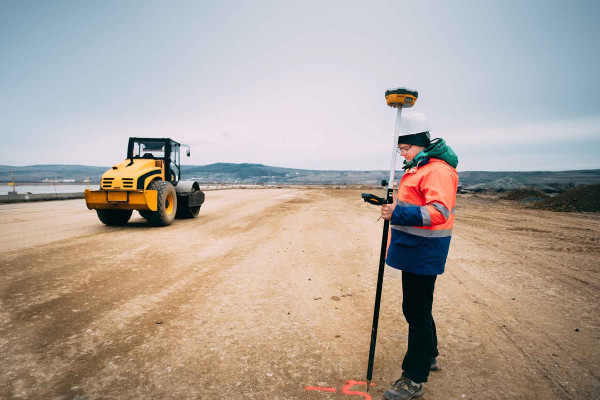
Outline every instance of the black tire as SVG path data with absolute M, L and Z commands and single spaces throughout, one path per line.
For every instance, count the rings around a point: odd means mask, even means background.
M 199 214 L 201 206 L 197 206 L 189 207 L 188 204 L 188 198 L 189 197 L 185 196 L 180 198 L 181 201 L 178 204 L 178 208 L 176 218 L 181 219 L 187 219 L 196 218 Z M 192 193 L 197 191 L 199 189 L 193 188 Z
M 132 210 L 111 210 L 105 209 L 103 210 L 96 210 L 98 217 L 102 223 L 108 226 L 118 226 L 125 225 L 129 220 L 132 214 Z
M 176 215 L 177 219 L 188 219 L 195 218 L 199 215 L 200 207 L 202 206 L 196 206 L 192 207 L 183 207 L 179 209 Z
M 143 210 L 138 210 L 138 212 L 140 215 L 142 217 L 147 220 L 148 220 L 152 212 L 153 211 Z
M 158 193 L 157 200 L 157 211 L 144 211 L 148 213 L 147 218 L 145 217 L 150 225 L 157 226 L 167 226 L 171 224 L 175 218 L 177 211 L 177 198 L 175 189 L 170 182 L 156 180 L 150 183 L 148 190 L 156 190 Z

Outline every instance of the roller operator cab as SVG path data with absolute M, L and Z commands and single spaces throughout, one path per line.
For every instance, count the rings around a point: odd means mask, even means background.
M 111 168 L 102 175 L 100 190 L 85 190 L 85 197 L 87 208 L 96 211 L 101 222 L 107 225 L 126 225 L 134 209 L 153 226 L 166 226 L 171 224 L 175 218 L 193 218 L 197 217 L 205 197 L 196 181 L 181 181 L 180 152 L 181 147 L 187 147 L 186 154 L 190 155 L 189 146 L 178 143 L 168 138 L 130 138 L 128 144 L 127 159 Z

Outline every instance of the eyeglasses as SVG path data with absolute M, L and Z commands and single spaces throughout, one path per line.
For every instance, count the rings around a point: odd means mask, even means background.
M 409 146 L 400 147 L 397 149 L 398 153 L 402 154 L 403 153 L 408 153 L 408 152 L 413 145 L 409 145 Z

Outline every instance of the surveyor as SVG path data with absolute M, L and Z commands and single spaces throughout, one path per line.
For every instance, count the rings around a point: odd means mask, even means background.
M 382 218 L 390 221 L 391 235 L 388 246 L 386 264 L 402 271 L 402 307 L 404 316 L 408 324 L 408 347 L 402 363 L 402 376 L 384 393 L 384 400 L 406 400 L 420 397 L 423 393 L 423 383 L 428 381 L 429 372 L 440 369 L 437 362 L 438 353 L 436 328 L 432 314 L 433 293 L 437 276 L 444 272 L 452 233 L 458 178 L 456 168 L 458 160 L 456 155 L 443 139 L 430 140 L 430 131 L 427 119 L 422 113 L 408 111 L 402 118 L 397 149 L 404 158 L 404 174 L 400 181 L 397 196 L 393 204 L 383 204 L 381 211 Z

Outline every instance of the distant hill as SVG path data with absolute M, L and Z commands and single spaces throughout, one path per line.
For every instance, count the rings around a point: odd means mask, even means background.
M 78 165 L 48 165 L 14 166 L 0 165 L 0 182 L 10 182 L 10 173 L 13 173 L 15 182 L 28 183 L 40 182 L 45 179 L 73 179 L 78 182 L 81 182 L 89 177 L 92 182 L 100 182 L 101 175 L 110 167 L 102 167 Z
M 195 178 L 199 180 L 215 182 L 265 183 L 312 184 L 377 184 L 388 176 L 390 172 L 380 171 L 345 171 L 323 170 L 311 170 L 273 167 L 260 164 L 241 164 L 217 163 L 204 166 L 185 166 L 181 169 L 186 178 Z
M 260 164 L 248 164 L 217 163 L 203 166 L 182 166 L 182 179 L 193 179 L 203 182 L 243 183 L 278 183 L 301 184 L 377 184 L 388 176 L 390 172 L 382 171 L 343 171 L 309 170 L 267 166 Z M 73 179 L 79 183 L 89 177 L 92 182 L 100 182 L 101 175 L 110 167 L 103 167 L 76 165 L 37 165 L 21 167 L 0 165 L 0 182 L 10 182 L 10 172 L 14 173 L 15 182 L 30 183 L 40 182 L 44 179 Z
M 202 182 L 243 183 L 318 184 L 333 184 L 342 185 L 353 184 L 378 185 L 382 179 L 387 179 L 390 171 L 378 170 L 363 171 L 333 170 L 311 170 L 276 167 L 257 164 L 216 163 L 202 166 L 182 166 L 182 179 L 189 179 L 194 178 Z M 477 184 L 486 183 L 509 177 L 519 182 L 525 186 L 551 185 L 556 187 L 569 185 L 600 184 L 600 169 L 593 170 L 504 172 L 498 171 L 467 171 L 459 172 L 459 177 L 463 187 Z M 17 183 L 26 183 L 40 182 L 44 179 L 73 179 L 77 182 L 81 182 L 88 177 L 94 182 L 99 182 L 102 174 L 110 167 L 75 165 L 36 165 L 20 167 L 0 165 L 0 182 L 8 182 L 12 171 Z M 397 176 L 401 176 L 402 172 L 398 171 Z

